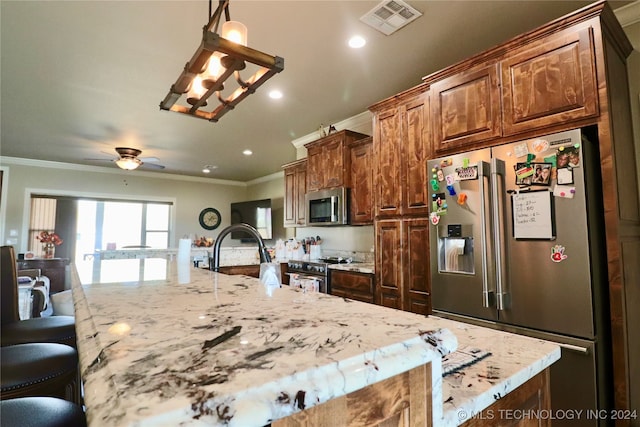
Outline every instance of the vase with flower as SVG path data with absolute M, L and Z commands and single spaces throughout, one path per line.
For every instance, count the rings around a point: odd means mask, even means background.
M 54 257 L 55 250 L 55 246 L 58 246 L 63 243 L 63 240 L 54 232 L 43 231 L 35 238 L 43 244 L 42 254 L 43 258 L 50 259 Z

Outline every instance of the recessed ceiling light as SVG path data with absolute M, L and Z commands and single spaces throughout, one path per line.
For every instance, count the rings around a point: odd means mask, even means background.
M 283 95 L 281 91 L 277 90 L 273 90 L 269 92 L 269 97 L 273 99 L 279 99 L 283 97 Z
M 358 35 L 351 37 L 348 42 L 348 44 L 351 48 L 358 49 L 356 48 L 361 48 L 366 45 L 366 40 L 361 36 Z
M 244 155 L 249 156 L 253 154 L 251 150 L 247 149 L 246 148 L 243 152 Z
M 211 172 L 211 170 L 217 169 L 218 167 L 214 165 L 205 165 L 203 169 L 202 170 L 203 173 L 207 174 Z

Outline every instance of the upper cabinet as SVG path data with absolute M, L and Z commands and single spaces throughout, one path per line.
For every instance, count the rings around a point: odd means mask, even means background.
M 307 159 L 302 159 L 283 166 L 284 172 L 285 189 L 284 200 L 284 227 L 291 227 L 304 226 L 306 223 L 306 208 L 305 203 L 306 183 Z
M 443 155 L 497 144 L 515 135 L 522 135 L 544 129 L 550 131 L 570 128 L 572 123 L 598 115 L 598 91 L 595 70 L 594 26 L 584 22 L 575 26 L 544 34 L 531 33 L 531 41 L 513 40 L 499 50 L 481 55 L 424 79 L 430 86 L 432 126 L 432 147 L 435 155 Z
M 423 88 L 392 105 L 383 104 L 372 108 L 374 115 L 374 155 L 376 172 L 374 178 L 375 200 L 375 215 L 380 218 L 407 215 L 417 215 L 428 214 L 429 193 L 425 184 L 427 180 L 426 161 L 430 156 L 429 131 L 429 94 Z
M 504 111 L 504 135 L 510 135 L 548 126 L 558 122 L 580 119 L 598 114 L 597 92 L 593 52 L 594 52 L 592 28 L 587 26 L 582 28 L 566 30 L 545 38 L 532 46 L 526 46 L 512 53 L 501 62 L 503 107 Z
M 307 150 L 307 191 L 309 192 L 345 186 L 350 188 L 350 175 L 351 169 L 350 154 L 347 148 L 351 142 L 368 137 L 366 135 L 346 130 L 342 130 L 320 139 L 304 145 Z
M 373 164 L 372 137 L 368 137 L 352 143 L 349 148 L 350 154 L 351 171 L 350 216 L 350 223 L 353 225 L 373 224 L 373 205 L 372 201 L 373 183 Z
M 495 138 L 501 136 L 501 120 L 499 74 L 499 68 L 498 63 L 464 71 L 433 83 L 430 90 L 433 125 L 434 151 L 440 152 Z

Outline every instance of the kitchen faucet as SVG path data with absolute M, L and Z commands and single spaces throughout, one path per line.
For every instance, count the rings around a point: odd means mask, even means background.
M 213 265 L 211 270 L 219 272 L 220 252 L 221 243 L 225 236 L 226 236 L 233 231 L 245 231 L 257 240 L 259 248 L 260 259 L 261 263 L 271 263 L 271 258 L 268 252 L 261 236 L 257 230 L 249 224 L 243 223 L 236 223 L 238 224 L 233 224 L 227 227 L 220 232 L 215 242 L 213 249 Z

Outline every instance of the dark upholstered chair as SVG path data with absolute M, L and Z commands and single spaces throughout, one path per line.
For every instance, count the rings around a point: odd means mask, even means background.
M 63 398 L 69 400 L 77 401 L 77 391 L 78 355 L 75 349 L 67 345 L 52 343 L 34 343 L 30 344 L 21 344 L 4 347 L 0 347 L 0 376 L 1 390 L 0 399 L 3 400 L 20 397 L 42 396 Z
M 0 287 L 1 293 L 0 297 L 1 309 L 1 346 L 40 342 L 65 344 L 76 347 L 75 318 L 71 316 L 54 316 L 21 320 L 19 315 L 18 298 L 17 266 L 15 256 L 15 252 L 12 246 L 1 246 L 0 251 L 0 275 L 1 280 Z
M 64 400 L 50 397 L 26 397 L 0 401 L 0 411 L 1 415 L 0 422 L 0 427 L 86 427 L 86 420 L 84 412 L 80 406 Z

